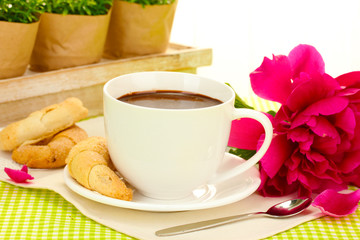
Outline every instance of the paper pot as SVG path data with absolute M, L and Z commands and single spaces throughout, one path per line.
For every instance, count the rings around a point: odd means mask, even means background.
M 24 74 L 28 66 L 35 41 L 39 25 L 39 22 L 31 23 L 19 23 L 3 21 L 0 21 L 0 27 L 1 31 L 0 38 L 0 79 L 15 77 L 20 76 Z
M 177 4 L 177 0 L 174 3 L 165 5 L 150 5 L 143 7 L 141 4 L 131 3 L 119 0 L 115 0 L 113 3 L 113 10 L 110 22 L 104 53 L 104 58 L 114 59 L 142 55 L 165 52 L 168 46 L 174 17 Z
M 100 61 L 104 48 L 110 17 L 110 12 L 106 15 L 91 16 L 79 15 L 67 15 L 48 13 L 44 13 L 41 18 L 39 29 L 30 63 L 30 69 L 34 71 L 46 71 L 82 65 L 95 63 Z

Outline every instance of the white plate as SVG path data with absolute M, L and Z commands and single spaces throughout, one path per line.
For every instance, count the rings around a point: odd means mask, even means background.
M 76 193 L 86 198 L 105 204 L 117 207 L 140 210 L 146 211 L 165 212 L 169 212 L 195 210 L 210 208 L 221 206 L 236 202 L 247 197 L 256 191 L 260 184 L 260 176 L 257 168 L 253 167 L 239 176 L 223 182 L 220 182 L 215 185 L 205 185 L 194 190 L 191 196 L 178 200 L 158 200 L 147 197 L 134 190 L 133 201 L 125 201 L 105 196 L 84 187 L 71 177 L 66 166 L 64 170 L 64 178 L 67 186 Z M 222 166 L 219 169 L 217 175 L 242 163 L 244 160 L 238 157 L 226 152 Z

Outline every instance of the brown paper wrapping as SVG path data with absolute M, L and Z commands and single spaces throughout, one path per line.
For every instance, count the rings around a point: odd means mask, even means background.
M 104 58 L 114 59 L 142 55 L 165 52 L 168 46 L 175 12 L 177 4 L 177 0 L 174 3 L 165 5 L 149 5 L 144 8 L 141 4 L 131 3 L 119 0 L 114 0 L 113 5 L 113 10 L 110 22 L 104 53 Z
M 29 63 L 31 55 L 35 42 L 37 32 L 39 26 L 39 22 L 31 23 L 18 23 L 12 22 L 0 21 L 0 28 L 1 32 L 0 37 L 0 79 L 15 77 L 23 75 L 25 72 Z
M 46 71 L 95 63 L 100 61 L 103 51 L 110 19 L 110 12 L 106 15 L 91 16 L 79 15 L 67 15 L 48 13 L 44 13 L 41 18 L 39 29 L 30 63 L 30 69 L 34 71 Z

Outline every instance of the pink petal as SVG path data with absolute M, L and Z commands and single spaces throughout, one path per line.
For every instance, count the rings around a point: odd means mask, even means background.
M 274 134 L 273 140 L 272 141 L 268 150 L 261 160 L 260 161 L 263 169 L 270 178 L 273 178 L 277 173 L 287 159 L 289 159 L 293 151 L 294 146 L 292 142 L 287 140 L 287 138 L 285 134 Z
M 340 91 L 335 95 L 340 96 L 352 96 L 357 94 L 358 92 L 359 94 L 360 89 L 356 88 L 347 88 L 345 89 L 344 89 Z
M 337 150 L 338 148 L 337 154 L 336 152 L 337 155 L 342 154 L 345 152 L 349 152 L 349 150 L 353 150 L 351 141 L 352 137 L 350 135 L 346 134 L 341 134 L 341 137 L 340 144 L 337 145 Z
M 302 186 L 303 186 L 315 193 L 318 193 L 323 191 L 327 189 L 335 189 L 339 191 L 347 188 L 346 184 L 342 183 L 341 181 L 338 183 L 332 180 L 330 177 L 326 178 L 322 177 L 314 176 L 314 173 L 310 173 L 305 171 L 300 171 L 299 174 L 298 180 Z
M 286 105 L 282 105 L 276 114 L 273 122 L 274 129 L 277 129 L 278 132 L 287 132 L 289 128 L 291 119 L 291 117 L 290 117 L 292 113 L 291 112 Z
M 343 179 L 346 184 L 353 185 L 357 187 L 360 187 L 360 177 L 359 179 L 360 173 L 360 169 L 358 168 L 354 170 L 354 171 L 349 174 L 343 174 L 342 179 L 343 177 Z
M 289 53 L 288 58 L 292 68 L 293 74 L 293 78 L 298 78 L 301 72 L 305 72 L 312 76 L 320 74 L 321 75 L 325 73 L 325 64 L 320 54 L 313 46 L 302 44 L 301 44 L 296 47 Z
M 293 169 L 295 170 L 289 170 L 287 176 L 287 183 L 285 184 L 291 184 L 295 182 L 297 179 L 298 181 L 299 173 L 298 169 Z
M 309 140 L 310 139 L 310 135 L 309 130 L 308 128 L 297 127 L 299 128 L 291 129 L 288 132 L 288 138 L 295 142 L 305 142 Z
M 4 168 L 5 173 L 15 182 L 18 183 L 24 183 L 28 180 L 30 180 L 34 179 L 31 175 L 27 173 L 28 170 L 26 166 L 24 165 L 21 170 L 17 170 L 8 168 Z
M 298 151 L 294 151 L 292 154 L 292 155 L 289 160 L 284 163 L 284 165 L 292 171 L 296 170 L 299 166 L 301 162 L 305 161 L 304 155 L 302 154 Z
M 268 100 L 275 101 L 281 103 L 285 103 L 291 91 L 291 70 L 289 62 L 286 56 L 281 55 L 277 56 L 273 55 L 273 61 L 265 57 L 260 67 L 250 74 L 251 85 L 253 90 L 258 96 Z
M 356 123 L 354 131 L 354 138 L 352 140 L 352 146 L 351 150 L 353 151 L 360 150 L 360 117 L 358 117 L 360 116 L 356 117 Z
M 299 143 L 299 147 L 300 149 L 305 151 L 309 151 L 312 144 L 313 144 L 314 136 L 313 134 L 310 134 L 309 129 L 300 127 L 297 128 L 288 130 L 288 138 L 292 140 L 293 142 L 297 142 Z
M 228 146 L 238 148 L 240 149 L 255 150 L 257 149 L 257 145 L 260 137 L 264 132 L 264 130 L 261 124 L 257 121 L 252 119 L 246 118 L 241 118 L 243 119 L 233 120 L 232 122 L 230 135 L 229 139 Z
M 342 111 L 348 106 L 349 102 L 348 98 L 335 96 L 334 97 L 330 97 L 328 98 L 322 99 L 311 105 L 304 111 L 304 114 L 311 115 L 326 115 L 326 116 L 341 112 Z
M 360 84 L 360 71 L 353 71 L 355 72 L 351 72 L 343 74 L 337 77 L 336 78 L 336 79 L 342 87 L 343 86 L 347 87 Z
M 288 172 L 286 168 L 282 168 L 280 172 L 273 178 L 269 178 L 264 171 L 260 163 L 260 169 L 261 183 L 258 189 L 258 190 L 263 196 L 268 197 L 283 196 L 295 192 L 298 187 L 299 186 L 297 182 L 296 182 L 289 184 L 286 179 L 287 173 Z
M 330 216 L 337 217 L 341 217 L 355 212 L 358 206 L 360 199 L 360 189 L 347 194 L 343 194 L 331 189 L 327 189 L 317 196 L 314 200 L 312 204 L 313 206 L 318 208 L 324 213 Z
M 347 107 L 341 112 L 335 116 L 335 126 L 341 128 L 341 129 L 349 134 L 353 135 L 356 125 L 356 121 L 354 112 L 351 108 Z
M 341 141 L 340 137 L 336 138 L 325 137 L 321 137 L 315 136 L 314 139 L 313 143 L 311 146 L 312 149 L 317 151 L 322 154 L 328 155 L 329 154 L 334 154 L 338 151 L 338 147 L 341 142 Z
M 314 103 L 309 106 L 295 117 L 292 123 L 291 128 L 294 128 L 306 123 L 309 121 L 310 117 L 313 116 L 326 115 L 330 115 L 338 113 L 342 111 L 348 106 L 349 102 L 347 98 L 334 96 L 336 97 L 331 97 L 323 99 L 320 100 Z
M 339 142 L 336 143 L 339 143 L 340 141 L 340 137 L 336 129 L 327 119 L 327 118 L 319 116 L 319 117 L 316 118 L 316 125 L 314 126 L 310 126 L 310 129 L 317 135 L 321 137 L 329 137 L 339 139 Z
M 327 179 L 321 179 L 321 183 L 319 187 L 315 189 L 312 189 L 312 192 L 318 194 L 328 189 L 332 189 L 336 191 L 340 191 L 344 190 L 348 188 L 347 184 L 342 182 L 343 183 L 337 183 L 331 180 Z
M 259 149 L 261 146 L 263 141 L 261 136 L 265 133 L 262 125 L 257 121 L 253 119 L 247 118 L 243 118 L 241 119 L 233 120 L 231 128 L 228 146 L 238 148 L 240 149 L 255 150 Z M 264 113 L 269 119 L 273 124 L 274 117 L 268 113 Z
M 328 159 L 318 152 L 313 151 L 306 153 L 306 157 L 308 161 L 304 162 L 301 168 L 301 173 L 305 174 L 305 178 L 301 181 L 309 183 L 307 184 L 314 189 L 316 188 L 323 187 L 325 179 L 331 181 L 327 184 L 333 184 L 334 186 L 339 185 L 343 188 L 343 182 L 340 175 L 336 165 L 328 160 Z M 317 187 L 313 187 L 317 185 Z
M 20 171 L 27 173 L 28 173 L 28 167 L 25 165 L 23 165 Z
M 360 160 L 359 162 L 360 156 L 360 151 L 354 151 L 346 153 L 339 165 L 340 169 L 343 173 L 350 173 L 360 166 Z M 360 176 L 359 177 L 360 179 Z
M 330 76 L 325 73 L 323 76 L 315 78 L 309 79 L 304 80 L 296 86 L 291 94 L 288 99 L 286 104 L 292 112 L 301 111 L 312 104 L 320 100 L 333 95 L 335 90 L 340 90 L 340 87 L 337 81 Z

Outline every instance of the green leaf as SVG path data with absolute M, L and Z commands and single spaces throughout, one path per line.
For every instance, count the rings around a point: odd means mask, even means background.
M 267 112 L 269 114 L 273 116 L 274 118 L 276 114 L 277 113 L 273 110 L 271 110 Z
M 235 100 L 234 104 L 235 108 L 242 108 L 255 109 L 249 105 L 245 103 L 245 101 L 241 99 L 241 98 L 236 92 L 232 86 L 228 83 L 224 83 L 227 85 L 232 88 L 235 94 Z
M 249 150 L 234 148 L 230 148 L 229 153 L 233 154 L 242 158 L 246 160 L 250 159 L 256 152 L 256 150 Z
M 40 3 L 44 0 L 25 0 L 27 1 L 21 0 L 0 0 L 0 21 L 4 21 L 24 23 L 30 23 L 35 22 L 39 20 L 39 17 L 42 12 L 42 8 Z
M 113 1 L 111 0 L 37 0 L 42 2 L 42 7 L 45 12 L 52 13 L 64 14 L 64 15 L 68 14 L 79 15 L 93 15 L 91 16 L 100 15 L 104 15 L 108 13 L 112 5 Z
M 125 1 L 131 3 L 141 4 L 144 8 L 147 5 L 164 5 L 173 3 L 176 0 L 122 0 L 120 1 Z M 119 0 L 115 0 L 117 1 Z

